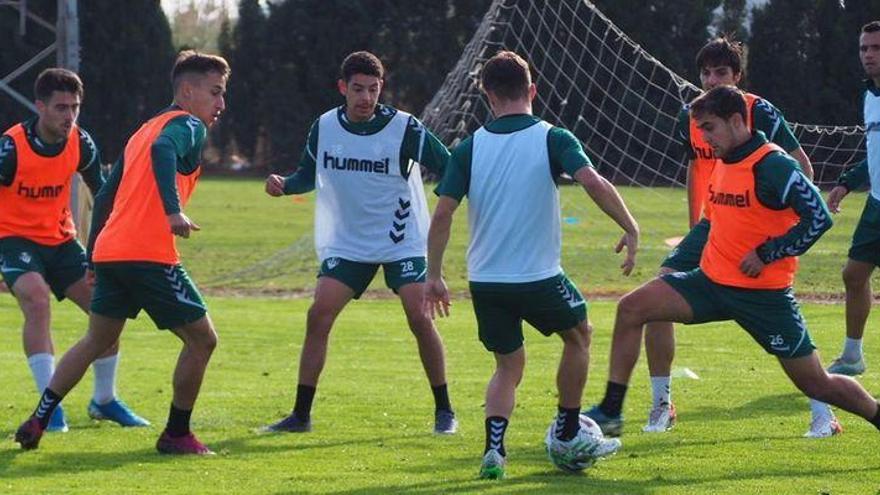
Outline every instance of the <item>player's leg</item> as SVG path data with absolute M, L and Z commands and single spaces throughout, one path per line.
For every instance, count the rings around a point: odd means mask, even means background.
M 606 435 L 616 436 L 621 434 L 623 425 L 622 408 L 631 375 L 639 356 L 643 325 L 648 322 L 657 321 L 691 322 L 694 318 L 693 301 L 703 300 L 712 294 L 704 274 L 697 270 L 692 272 L 672 274 L 652 280 L 624 296 L 618 304 L 614 328 L 610 361 L 610 368 L 606 391 L 601 403 L 587 412 L 588 416 L 598 423 Z
M 525 364 L 525 351 L 523 345 L 522 320 L 518 313 L 519 302 L 515 294 L 482 290 L 471 285 L 471 290 L 474 312 L 477 320 L 479 337 L 485 348 L 494 354 L 496 367 L 486 389 L 485 423 L 485 444 L 480 472 L 482 478 L 499 479 L 504 477 L 506 453 L 504 438 L 515 403 L 516 389 L 522 378 Z
M 445 367 L 445 353 L 442 339 L 433 321 L 425 315 L 422 309 L 422 303 L 424 296 L 424 280 L 426 264 L 424 258 L 411 258 L 383 265 L 384 275 L 388 286 L 398 293 L 411 331 L 416 339 L 420 358 L 430 385 L 435 402 L 435 419 L 434 432 L 440 434 L 454 434 L 457 430 L 457 422 L 449 398 Z
M 846 296 L 846 337 L 842 354 L 832 362 L 828 370 L 833 373 L 849 375 L 857 375 L 865 372 L 865 364 L 862 349 L 862 341 L 866 322 L 870 312 L 872 301 L 872 295 L 870 279 L 875 267 L 874 263 L 849 258 L 842 273 Z
M 94 374 L 94 393 L 86 411 L 91 418 L 101 420 L 110 420 L 122 426 L 146 426 L 150 423 L 132 411 L 129 406 L 116 397 L 116 376 L 119 358 L 117 341 L 92 363 Z M 86 280 L 85 265 L 85 253 L 81 245 L 74 239 L 58 247 L 51 267 L 47 267 L 50 286 L 55 293 L 71 300 L 88 315 L 94 289 Z
M 830 374 L 822 368 L 818 354 L 814 351 L 807 355 L 796 358 L 779 358 L 781 365 L 793 383 L 808 397 L 833 405 L 864 418 L 880 430 L 880 405 L 857 381 L 850 377 L 841 375 Z
M 48 427 L 49 419 L 64 397 L 81 379 L 92 362 L 118 339 L 126 320 L 107 316 L 92 312 L 89 319 L 89 328 L 86 334 L 64 354 L 58 365 L 33 414 L 19 429 L 15 438 L 24 449 L 36 448 L 43 431 Z
M 171 329 L 183 343 L 173 375 L 173 397 L 165 429 L 157 442 L 156 447 L 160 453 L 175 454 L 191 454 L 204 455 L 213 453 L 197 439 L 190 429 L 190 420 L 204 377 L 209 361 L 218 341 L 217 335 L 210 317 L 206 314 L 197 320 Z
M 481 477 L 489 479 L 501 479 L 505 476 L 506 452 L 504 441 L 506 432 L 515 403 L 516 390 L 523 376 L 525 361 L 525 348 L 521 346 L 512 352 L 504 353 L 494 352 L 496 368 L 487 386 L 485 400 L 485 443 L 483 457 L 480 472 Z
M 833 373 L 851 375 L 857 375 L 865 372 L 865 364 L 862 349 L 862 340 L 866 322 L 870 312 L 872 300 L 870 277 L 876 266 L 880 265 L 880 219 L 880 202 L 869 194 L 853 235 L 847 261 L 842 273 L 846 296 L 846 335 L 842 354 L 832 362 L 828 369 Z
M 644 338 L 646 355 L 650 378 L 652 394 L 652 406 L 649 412 L 647 424 L 642 429 L 646 432 L 664 432 L 672 428 L 676 420 L 675 407 L 671 398 L 671 368 L 675 353 L 675 339 L 674 326 L 672 322 L 650 322 L 646 324 Z M 662 276 L 677 271 L 667 267 L 661 267 L 658 276 Z
M 378 269 L 378 265 L 353 262 L 339 258 L 328 258 L 322 262 L 314 295 L 314 300 L 307 313 L 306 331 L 300 358 L 297 387 L 294 408 L 288 416 L 261 429 L 267 432 L 311 432 L 311 410 L 319 378 L 325 364 L 330 331 L 338 315 L 353 298 L 359 298 L 370 282 Z
M 671 396 L 671 370 L 675 352 L 675 342 L 674 325 L 670 322 L 648 322 L 645 328 L 645 349 L 651 384 L 652 396 L 652 406 L 649 412 L 647 424 L 642 430 L 646 432 L 664 432 L 672 428 L 676 420 L 676 411 Z M 669 273 L 690 271 L 698 267 L 702 252 L 708 238 L 709 224 L 706 219 L 702 219 L 687 234 L 662 262 L 658 275 L 660 277 Z
M 720 289 L 735 319 L 765 351 L 782 359 L 794 359 L 813 354 L 815 349 L 799 307 L 791 289 L 771 290 L 751 290 L 726 287 Z M 842 431 L 839 423 L 830 407 L 820 400 L 810 398 L 811 417 L 810 428 L 804 436 L 810 438 L 823 438 L 835 435 Z
M 41 246 L 22 238 L 5 238 L 0 241 L 0 270 L 7 285 L 15 297 L 24 317 L 22 332 L 23 347 L 38 393 L 42 394 L 55 370 L 54 345 L 50 329 L 50 305 L 51 289 L 46 279 L 46 269 L 44 257 L 51 253 L 52 248 Z M 67 431 L 68 427 L 63 409 L 58 407 L 54 413 L 46 431 Z

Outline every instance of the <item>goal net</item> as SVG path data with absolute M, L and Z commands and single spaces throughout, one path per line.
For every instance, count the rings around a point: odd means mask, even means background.
M 445 142 L 454 144 L 477 129 L 490 115 L 488 104 L 479 92 L 478 75 L 482 64 L 499 50 L 509 49 L 525 57 L 531 65 L 538 89 L 533 111 L 546 121 L 569 129 L 583 142 L 588 155 L 603 175 L 616 184 L 648 187 L 685 185 L 686 169 L 682 148 L 673 133 L 680 107 L 700 94 L 698 88 L 670 70 L 633 41 L 587 0 L 561 0 L 550 2 L 539 0 L 495 0 L 456 65 L 425 110 L 422 119 Z M 856 127 L 833 127 L 792 123 L 792 128 L 816 168 L 816 183 L 821 186 L 833 184 L 845 166 L 861 159 L 864 153 L 862 128 Z

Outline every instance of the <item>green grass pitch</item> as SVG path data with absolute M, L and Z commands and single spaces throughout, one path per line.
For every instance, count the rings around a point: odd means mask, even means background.
M 286 414 L 291 407 L 308 298 L 282 298 L 274 294 L 313 286 L 314 262 L 303 262 L 303 267 L 271 280 L 271 284 L 228 282 L 202 285 L 221 338 L 193 418 L 193 428 L 219 455 L 209 458 L 160 457 L 153 449 L 170 402 L 170 376 L 180 344 L 171 335 L 156 330 L 145 316 L 129 323 L 123 337 L 118 389 L 122 398 L 155 424 L 152 428 L 127 430 L 88 419 L 85 410 L 92 389 L 91 372 L 64 402 L 72 429 L 66 434 L 48 434 L 37 451 L 21 452 L 11 440 L 15 427 L 31 412 L 37 397 L 20 347 L 21 314 L 9 294 L 0 294 L 0 359 L 5 392 L 0 398 L 0 493 L 225 493 L 440 494 L 450 493 L 743 494 L 875 494 L 880 490 L 879 435 L 869 423 L 839 411 L 845 432 L 840 437 L 815 441 L 801 438 L 809 420 L 808 402 L 787 382 L 778 364 L 733 323 L 679 327 L 675 368 L 691 368 L 700 379 L 675 378 L 672 388 L 681 423 L 669 434 L 649 435 L 640 432 L 651 399 L 644 359 L 639 362 L 625 407 L 627 421 L 621 453 L 578 476 L 553 469 L 543 454 L 543 435 L 555 411 L 554 373 L 561 346 L 558 340 L 527 331 L 527 367 L 508 435 L 509 478 L 501 483 L 476 480 L 483 440 L 483 391 L 494 364 L 477 340 L 469 300 L 456 297 L 452 317 L 438 322 L 446 344 L 450 390 L 462 427 L 454 437 L 432 436 L 432 398 L 397 300 L 381 297 L 355 302 L 342 314 L 331 338 L 330 355 L 316 399 L 313 432 L 305 435 L 257 435 L 253 430 Z M 187 212 L 204 230 L 182 244 L 184 262 L 198 284 L 270 256 L 310 230 L 312 200 L 264 199 L 257 181 L 204 180 Z M 611 249 L 619 234 L 581 192 L 568 187 L 564 193 L 567 212 L 565 267 L 587 294 L 620 293 L 648 279 L 667 250 L 662 239 L 680 234 L 684 208 L 681 191 L 628 189 L 623 192 L 643 227 L 641 270 L 628 279 L 619 277 Z M 863 196 L 847 198 L 845 215 L 803 261 L 799 293 L 821 296 L 840 293 L 839 271 Z M 589 306 L 595 330 L 585 407 L 600 398 L 604 385 L 615 301 L 594 297 Z M 803 307 L 812 334 L 827 363 L 843 341 L 843 305 L 808 302 Z M 54 307 L 53 329 L 59 354 L 81 336 L 87 318 L 67 302 Z M 861 380 L 872 392 L 879 393 L 877 317 L 869 319 L 866 347 L 869 369 Z M 448 256 L 450 281 L 456 290 L 463 290 L 464 210 Z M 387 294 L 378 284 L 375 294 Z

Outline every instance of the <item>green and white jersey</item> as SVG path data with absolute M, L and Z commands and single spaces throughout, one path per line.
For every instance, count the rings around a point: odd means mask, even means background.
M 866 137 L 867 159 L 867 163 L 870 186 L 870 193 L 875 199 L 880 200 L 880 136 L 877 135 L 880 130 L 880 90 L 871 83 L 864 94 L 863 112 Z
M 426 256 L 427 233 L 430 220 L 419 166 L 412 159 L 402 164 L 401 149 L 411 116 L 401 111 L 394 112 L 383 127 L 376 132 L 365 135 L 351 132 L 340 121 L 338 109 L 333 108 L 318 119 L 318 137 L 315 157 L 316 165 L 316 178 L 315 245 L 319 260 L 335 257 L 366 263 L 385 263 L 405 258 Z
M 468 212 L 471 241 L 467 253 L 469 280 L 476 283 L 527 283 L 545 279 L 561 274 L 561 221 L 559 195 L 555 180 L 563 171 L 573 176 L 580 168 L 591 165 L 579 142 L 571 133 L 530 115 L 508 115 L 495 120 L 482 127 L 455 149 L 443 180 L 436 193 L 460 200 L 466 193 L 469 203 Z
M 873 198 L 880 201 L 880 136 L 877 135 L 880 131 L 880 89 L 869 79 L 865 81 L 866 87 L 863 98 L 863 114 L 865 130 L 867 158 L 847 170 L 839 179 L 839 183 L 851 190 L 861 188 L 867 183 L 870 187 L 870 193 Z

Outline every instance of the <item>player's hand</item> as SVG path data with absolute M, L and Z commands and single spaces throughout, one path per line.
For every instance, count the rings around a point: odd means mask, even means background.
M 189 219 L 183 212 L 178 213 L 167 216 L 173 234 L 187 239 L 192 231 L 199 231 L 200 227 Z
M 96 276 L 94 270 L 95 269 L 89 268 L 86 271 L 85 276 L 85 280 L 86 284 L 90 287 L 94 287 L 96 284 Z
M 840 212 L 840 204 L 843 199 L 849 192 L 847 188 L 841 185 L 838 185 L 831 190 L 828 195 L 827 202 L 830 211 L 835 214 Z
M 449 317 L 450 300 L 447 286 L 442 277 L 435 279 L 428 278 L 424 285 L 423 313 L 433 320 L 438 316 L 443 317 Z
M 635 259 L 638 246 L 638 234 L 624 233 L 617 245 L 615 249 L 616 254 L 625 249 L 626 251 L 626 256 L 624 261 L 620 266 L 624 275 L 629 276 L 635 266 Z
M 267 194 L 274 197 L 278 197 L 284 195 L 284 179 L 280 175 L 272 174 L 267 177 L 265 185 L 265 190 Z
M 751 278 L 757 278 L 760 274 L 766 265 L 758 256 L 755 250 L 750 250 L 745 256 L 741 262 L 740 267 L 741 272 Z

